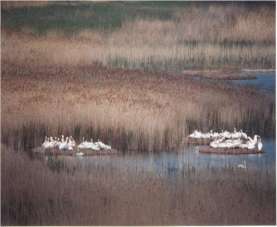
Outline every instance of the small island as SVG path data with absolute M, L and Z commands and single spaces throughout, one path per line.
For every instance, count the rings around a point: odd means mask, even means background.
M 254 154 L 263 153 L 262 149 L 263 145 L 260 136 L 256 135 L 252 138 L 247 135 L 246 133 L 241 130 L 239 132 L 234 129 L 234 132 L 223 131 L 219 133 L 220 132 L 215 132 L 211 131 L 207 133 L 203 133 L 196 130 L 191 134 L 187 137 L 187 142 L 191 144 L 202 145 L 199 148 L 199 152 L 202 153 L 226 154 Z
M 62 135 L 61 138 L 57 137 L 51 137 L 53 136 L 48 137 L 46 136 L 44 141 L 41 146 L 34 149 L 32 150 L 37 154 L 52 155 L 59 156 L 57 155 L 72 156 L 83 156 L 102 155 L 106 155 L 117 154 L 117 150 L 111 148 L 111 146 L 107 145 L 99 140 L 97 142 L 93 142 L 93 140 L 87 141 L 83 138 L 83 141 L 78 145 L 72 136 L 64 138 L 64 135 Z

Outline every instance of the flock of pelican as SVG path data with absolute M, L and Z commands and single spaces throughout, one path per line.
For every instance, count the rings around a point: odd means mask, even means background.
M 261 141 L 261 137 L 257 135 L 254 135 L 253 139 L 241 130 L 237 132 L 235 128 L 233 132 L 223 131 L 219 133 L 220 132 L 215 132 L 211 131 L 207 133 L 203 133 L 199 131 L 195 130 L 192 134 L 189 135 L 190 138 L 201 139 L 210 139 L 212 140 L 209 145 L 213 148 L 231 148 L 252 149 L 257 149 L 261 152 L 263 145 Z
M 92 138 L 91 141 L 85 141 L 83 137 L 83 139 L 82 144 L 81 142 L 78 146 L 72 136 L 64 138 L 64 135 L 62 135 L 61 138 L 55 137 L 48 137 L 46 136 L 42 146 L 45 149 L 52 149 L 56 148 L 63 151 L 71 151 L 75 148 L 77 147 L 77 149 L 90 149 L 95 151 L 104 150 L 111 150 L 111 146 L 107 145 L 100 141 L 94 142 L 93 142 Z

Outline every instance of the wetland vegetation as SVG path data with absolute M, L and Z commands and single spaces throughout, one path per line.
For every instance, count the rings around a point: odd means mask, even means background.
M 150 70 L 155 72 L 160 71 L 180 72 L 185 69 L 202 68 L 206 69 L 223 67 L 254 68 L 275 68 L 275 11 L 274 2 L 239 3 L 227 2 L 218 3 L 162 2 L 157 3 L 151 2 L 122 2 L 90 3 L 84 2 L 75 4 L 59 3 L 50 3 L 46 6 L 36 7 L 2 8 L 2 23 L 5 28 L 3 36 L 8 35 L 2 48 L 7 48 L 6 59 L 20 48 L 20 53 L 10 57 L 18 61 L 27 61 L 26 56 L 33 62 L 54 62 L 58 64 L 89 64 L 96 61 L 109 67 Z
M 1 225 L 124 225 L 249 224 L 276 224 L 275 207 L 275 148 L 275 87 L 268 92 L 262 92 L 258 89 L 217 80 L 197 79 L 186 74 L 184 70 L 208 70 L 212 77 L 212 70 L 233 71 L 244 69 L 275 69 L 275 2 L 240 2 L 234 3 L 180 2 L 38 2 L 1 2 L 1 198 Z M 250 135 L 259 134 L 266 142 L 266 153 L 259 159 L 266 164 L 258 165 L 251 156 L 244 156 L 227 165 L 214 165 L 214 161 L 224 163 L 226 161 L 212 157 L 208 165 L 191 163 L 190 154 L 200 160 L 202 156 L 193 149 L 184 146 L 183 142 L 187 135 L 197 128 L 205 131 L 226 129 L 232 132 L 233 128 L 242 129 Z M 36 158 L 31 149 L 41 145 L 46 135 L 58 136 L 62 134 L 72 136 L 80 143 L 83 137 L 99 139 L 120 151 L 120 155 L 115 157 L 65 158 Z M 186 166 L 171 161 L 170 156 L 182 153 Z M 240 159 L 246 160 L 250 167 L 246 170 L 236 169 Z M 142 155 L 144 165 L 141 172 L 137 164 L 137 156 Z M 153 163 L 165 171 L 166 176 L 152 168 Z M 165 165 L 155 158 L 164 156 Z

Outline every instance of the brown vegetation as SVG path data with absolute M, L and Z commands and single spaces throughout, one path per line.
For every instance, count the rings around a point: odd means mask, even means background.
M 44 35 L 36 34 L 31 25 L 20 27 L 20 32 L 6 27 L 1 27 L 1 203 L 1 225 L 131 225 L 242 224 L 275 224 L 275 189 L 274 170 L 255 170 L 251 172 L 230 168 L 217 171 L 213 168 L 202 170 L 189 167 L 176 177 L 174 184 L 170 180 L 152 173 L 140 173 L 127 168 L 117 169 L 107 165 L 103 169 L 93 165 L 87 169 L 65 160 L 44 163 L 38 160 L 30 160 L 25 151 L 31 154 L 31 149 L 41 145 L 45 135 L 72 135 L 79 142 L 82 137 L 98 139 L 121 151 L 161 151 L 177 149 L 189 132 L 197 128 L 202 131 L 241 128 L 249 134 L 257 133 L 267 137 L 275 134 L 275 100 L 271 95 L 261 94 L 250 88 L 235 88 L 220 82 L 198 81 L 176 73 L 188 68 L 225 68 L 269 68 L 275 68 L 275 11 L 273 5 L 253 8 L 212 4 L 202 8 L 193 4 L 181 10 L 177 9 L 172 18 L 164 19 L 138 17 L 134 20 L 124 20 L 120 26 L 110 30 L 83 29 L 68 36 L 64 31 L 61 22 L 59 29 L 48 29 Z M 10 4 L 1 2 L 1 7 L 18 13 L 15 22 L 24 14 L 25 3 Z M 82 19 L 83 14 L 88 18 L 97 11 L 83 13 L 85 6 L 76 11 L 74 7 L 69 7 L 63 13 L 68 10 Z M 47 15 L 43 20 L 57 21 Z M 47 6 L 43 6 L 41 12 L 49 12 Z M 152 71 L 165 71 L 160 73 Z
M 177 177 L 173 185 L 170 180 L 150 173 L 136 172 L 129 169 L 121 169 L 108 167 L 104 169 L 91 165 L 89 170 L 69 162 L 58 171 L 51 171 L 46 165 L 36 159 L 32 161 L 23 153 L 16 153 L 2 146 L 1 151 L 1 224 L 8 225 L 234 225 L 275 224 L 275 179 L 274 172 L 263 172 L 256 170 L 250 172 L 238 169 L 222 169 L 218 172 L 211 168 L 206 170 L 184 169 L 181 175 Z
M 64 30 L 62 26 L 58 29 L 50 29 L 40 36 L 36 34 L 31 25 L 25 25 L 20 28 L 20 33 L 7 27 L 1 28 L 3 34 L 1 46 L 6 58 L 12 61 L 30 61 L 37 64 L 41 62 L 51 62 L 56 64 L 85 65 L 95 62 L 111 67 L 144 69 L 155 71 L 164 71 L 179 72 L 189 68 L 213 68 L 232 67 L 241 68 L 245 67 L 256 68 L 275 68 L 275 8 L 273 3 L 258 5 L 261 3 L 245 4 L 196 3 L 189 6 L 177 8 L 171 18 L 162 20 L 139 17 L 123 20 L 121 26 L 112 30 L 84 28 L 75 32 L 69 36 Z M 79 9 L 76 5 L 76 9 L 71 7 L 72 14 L 82 15 L 83 8 Z M 94 11 L 90 12 L 85 12 L 93 15 Z M 102 14 L 104 21 L 106 15 Z M 126 10 L 130 9 L 126 5 Z
M 123 30 L 118 32 L 119 35 L 114 34 L 106 36 L 95 32 L 88 32 L 89 40 L 82 38 L 86 34 L 82 33 L 73 39 L 63 38 L 50 33 L 47 37 L 37 38 L 19 34 L 7 35 L 3 34 L 2 43 L 2 51 L 7 59 L 18 62 L 24 62 L 29 61 L 34 64 L 38 64 L 44 62 L 52 62 L 53 64 L 76 65 L 86 65 L 92 62 L 97 62 L 110 67 L 137 69 L 144 69 L 154 71 L 165 71 L 180 72 L 188 68 L 216 68 L 221 67 L 252 68 L 275 68 L 275 47 L 272 45 L 260 45 L 242 46 L 234 45 L 228 46 L 206 43 L 198 43 L 197 45 L 172 43 L 164 44 L 164 40 L 159 41 L 155 39 L 156 44 L 147 44 L 154 37 L 146 37 L 137 43 L 136 39 L 129 39 L 133 41 L 127 42 L 123 41 L 125 36 L 129 38 L 128 34 Z M 161 33 L 157 36 L 164 36 Z M 136 35 L 138 40 L 140 35 Z
M 272 135 L 274 131 L 274 102 L 273 98 L 258 93 L 251 89 L 235 88 L 219 83 L 211 83 L 203 81 L 197 81 L 176 75 L 146 73 L 139 71 L 118 70 L 108 69 L 98 65 L 83 66 L 43 65 L 31 65 L 26 61 L 26 65 L 4 62 L 2 69 L 2 138 L 13 138 L 15 134 L 22 139 L 31 141 L 36 140 L 33 145 L 39 145 L 46 134 L 50 135 L 71 134 L 79 141 L 83 136 L 103 139 L 107 143 L 120 150 L 164 150 L 177 148 L 187 134 L 196 128 L 204 130 L 227 128 L 232 131 L 234 127 L 245 129 L 250 135 L 254 132 L 264 135 Z M 13 136 L 9 136 L 11 132 Z

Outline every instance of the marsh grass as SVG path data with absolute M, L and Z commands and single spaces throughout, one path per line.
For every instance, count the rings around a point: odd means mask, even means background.
M 21 29 L 30 28 L 34 33 L 45 34 L 49 31 L 53 30 L 66 31 L 69 36 L 78 33 L 83 30 L 92 30 L 96 29 L 107 30 L 113 30 L 136 24 L 129 32 L 135 30 L 139 31 L 144 30 L 149 34 L 156 35 L 160 30 L 166 36 L 162 38 L 167 38 L 174 34 L 165 33 L 174 30 L 178 27 L 177 33 L 178 40 L 194 42 L 201 41 L 217 42 L 225 44 L 242 42 L 242 44 L 257 42 L 274 43 L 274 22 L 275 24 L 274 2 L 257 2 L 253 3 L 249 2 L 238 3 L 222 2 L 203 2 L 199 3 L 183 2 L 82 2 L 34 2 L 40 7 L 31 7 L 32 2 L 7 2 L 3 1 L 1 5 L 2 15 L 3 27 L 9 29 Z M 154 24 L 155 30 L 149 30 Z M 12 7 L 12 5 L 18 5 L 22 7 Z
M 103 168 L 92 165 L 85 167 L 79 166 L 76 161 L 51 160 L 45 163 L 38 160 L 31 160 L 22 152 L 16 153 L 12 150 L 1 146 L 1 225 L 118 225 L 181 225 L 188 224 L 192 225 L 207 224 L 213 225 L 222 224 L 232 225 L 243 224 L 275 224 L 275 195 L 274 172 L 262 171 L 247 172 L 240 169 L 222 168 L 220 172 L 210 167 L 204 171 L 187 167 L 175 177 L 174 186 L 169 178 L 165 178 L 151 173 L 131 171 L 123 167 L 119 168 Z
M 2 69 L 2 142 L 12 145 L 13 148 L 29 150 L 35 146 L 39 146 L 43 141 L 45 135 L 60 136 L 61 134 L 74 136 L 77 141 L 81 141 L 83 137 L 95 140 L 99 139 L 124 152 L 139 151 L 162 151 L 178 149 L 187 135 L 195 129 L 206 131 L 211 129 L 218 130 L 224 129 L 233 130 L 233 128 L 242 129 L 252 136 L 257 133 L 264 137 L 273 137 L 275 130 L 275 113 L 274 97 L 266 94 L 261 94 L 253 89 L 247 88 L 237 88 L 221 83 L 211 83 L 207 81 L 197 81 L 181 76 L 153 73 L 146 73 L 141 71 L 110 69 L 98 65 L 84 66 L 46 66 L 18 65 L 5 62 Z
M 149 71 L 160 71 L 181 72 L 185 69 L 196 68 L 220 68 L 224 67 L 275 68 L 275 7 L 273 2 L 261 3 L 193 3 L 182 2 L 164 3 L 160 2 L 156 3 L 146 2 L 141 3 L 123 2 L 87 3 L 61 4 L 55 3 L 40 7 L 2 8 L 2 29 L 3 36 L 1 45 L 6 57 L 14 61 L 25 61 L 52 62 L 56 64 L 68 64 L 83 65 L 98 62 L 106 66 L 133 69 L 141 69 Z M 21 50 L 19 55 L 17 49 Z
M 197 81 L 175 73 L 187 68 L 217 68 L 228 67 L 275 68 L 275 3 L 227 3 L 219 4 L 211 3 L 191 4 L 186 2 L 132 3 L 112 2 L 98 3 L 60 2 L 44 4 L 34 8 L 21 3 L 1 2 L 2 33 L 1 40 L 1 224 L 6 225 L 160 225 L 275 224 L 275 177 L 273 171 L 258 171 L 250 172 L 224 168 L 219 171 L 212 168 L 203 171 L 187 166 L 176 179 L 174 183 L 155 174 L 144 174 L 125 169 L 110 169 L 94 166 L 87 169 L 66 161 L 54 159 L 44 163 L 33 158 L 31 149 L 42 144 L 45 135 L 72 135 L 79 142 L 83 137 L 99 139 L 124 153 L 133 152 L 177 151 L 186 136 L 195 129 L 203 130 L 242 129 L 252 136 L 255 132 L 265 137 L 273 137 L 275 132 L 275 101 L 272 95 L 262 94 L 250 88 L 234 87 L 219 82 Z M 142 70 L 123 70 L 123 68 Z

